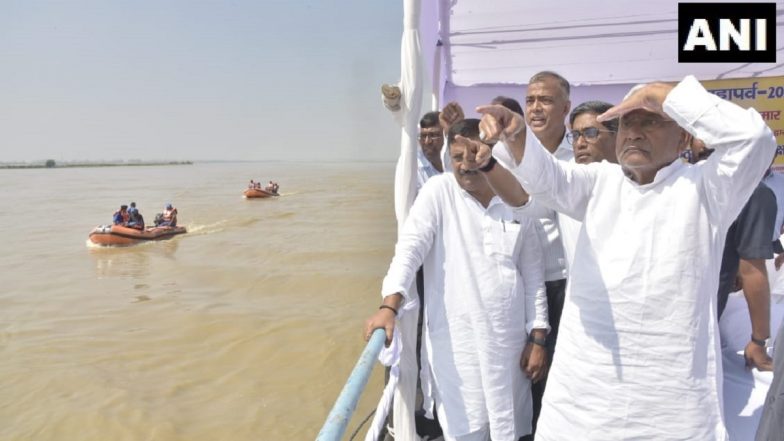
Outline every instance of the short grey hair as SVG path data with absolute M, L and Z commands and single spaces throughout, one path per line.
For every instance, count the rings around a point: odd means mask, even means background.
M 570 84 L 564 77 L 557 73 L 553 71 L 542 71 L 533 75 L 528 82 L 529 86 L 532 83 L 541 82 L 548 78 L 555 79 L 564 92 L 567 99 L 569 98 L 570 94 Z

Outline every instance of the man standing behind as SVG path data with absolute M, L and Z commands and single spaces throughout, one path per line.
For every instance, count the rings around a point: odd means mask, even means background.
M 543 146 L 557 159 L 567 161 L 573 159 L 574 153 L 567 139 L 565 119 L 569 112 L 571 104 L 569 99 L 570 91 L 569 82 L 559 74 L 549 71 L 542 71 L 532 76 L 528 83 L 525 100 L 525 120 L 533 133 Z M 546 340 L 551 355 L 556 345 L 561 314 L 563 308 L 567 274 L 565 254 L 558 225 L 557 213 L 549 208 L 540 219 L 547 241 L 544 245 L 545 265 L 545 281 L 548 303 L 549 321 L 552 328 Z M 534 399 L 534 429 L 540 412 L 542 398 L 546 384 L 546 380 L 533 385 L 532 391 Z M 520 161 L 521 157 L 515 157 L 515 164 Z
M 771 298 L 766 263 L 766 259 L 772 259 L 774 248 L 770 233 L 774 228 L 776 213 L 776 199 L 772 191 L 765 184 L 760 183 L 728 230 L 722 261 L 718 294 L 718 313 L 719 319 L 725 308 L 730 293 L 737 290 L 736 281 L 742 290 L 748 306 L 752 332 L 744 351 L 747 367 L 754 367 L 764 371 L 773 370 L 772 361 L 766 350 L 766 342 L 770 335 L 770 306 Z
M 764 183 L 759 183 L 734 222 L 730 225 L 725 242 L 720 272 L 717 309 L 718 317 L 721 318 L 730 294 L 741 288 L 747 303 L 752 331 L 750 338 L 744 349 L 746 366 L 768 372 L 773 369 L 772 360 L 766 351 L 766 342 L 770 335 L 770 289 L 766 261 L 773 258 L 774 242 L 778 245 L 778 235 L 771 236 L 777 217 L 777 201 L 773 191 Z M 692 139 L 691 144 L 692 153 L 690 162 L 697 163 L 710 157 L 715 151 L 709 148 L 699 139 Z
M 542 203 L 584 222 L 576 245 L 586 250 L 575 254 L 557 349 L 537 431 L 537 441 L 643 439 L 658 440 L 726 440 L 727 434 L 723 423 L 716 297 L 721 256 L 727 231 L 768 167 L 776 147 L 775 137 L 754 109 L 745 110 L 706 91 L 693 77 L 687 77 L 676 86 L 657 82 L 635 89 L 622 103 L 599 117 L 599 121 L 620 117 L 616 151 L 620 165 L 603 163 L 581 166 L 554 159 L 534 137 L 526 135 L 522 119 L 500 106 L 482 106 L 482 131 L 490 141 L 502 135 L 512 144 L 524 150 L 522 162 L 514 171 L 526 191 Z M 708 160 L 692 166 L 679 161 L 679 153 L 688 145 L 689 133 L 717 150 Z M 489 147 L 483 146 L 476 160 L 478 169 L 491 170 L 493 161 Z
M 441 150 L 444 144 L 444 135 L 439 120 L 440 112 L 436 111 L 426 113 L 420 120 L 419 125 L 419 133 L 418 137 L 420 148 L 417 152 L 417 191 L 419 191 L 428 179 L 443 172 L 443 167 L 441 157 Z

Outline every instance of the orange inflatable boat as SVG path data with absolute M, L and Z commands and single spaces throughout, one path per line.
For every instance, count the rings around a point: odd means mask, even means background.
M 143 231 L 118 225 L 103 225 L 95 228 L 89 235 L 89 240 L 93 243 L 101 245 L 130 245 L 146 241 L 168 239 L 176 235 L 186 233 L 186 228 L 181 226 L 173 227 L 151 227 L 147 228 Z
M 261 189 L 249 189 L 244 190 L 243 194 L 245 198 L 262 198 L 275 197 L 280 195 L 278 193 L 274 193 Z

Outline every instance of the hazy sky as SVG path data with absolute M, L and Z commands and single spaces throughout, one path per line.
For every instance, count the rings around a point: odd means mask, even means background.
M 152 159 L 329 160 L 394 160 L 399 148 L 399 130 L 379 100 L 380 83 L 399 79 L 399 49 L 402 26 L 402 0 L 274 0 L 210 1 L 188 0 L 114 0 L 68 1 L 0 0 L 0 162 L 47 159 L 66 160 Z

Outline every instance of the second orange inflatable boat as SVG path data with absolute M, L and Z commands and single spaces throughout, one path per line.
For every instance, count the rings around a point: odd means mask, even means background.
M 260 189 L 249 189 L 244 190 L 243 194 L 245 198 L 263 198 L 274 197 L 279 196 L 279 194 L 270 192 Z

